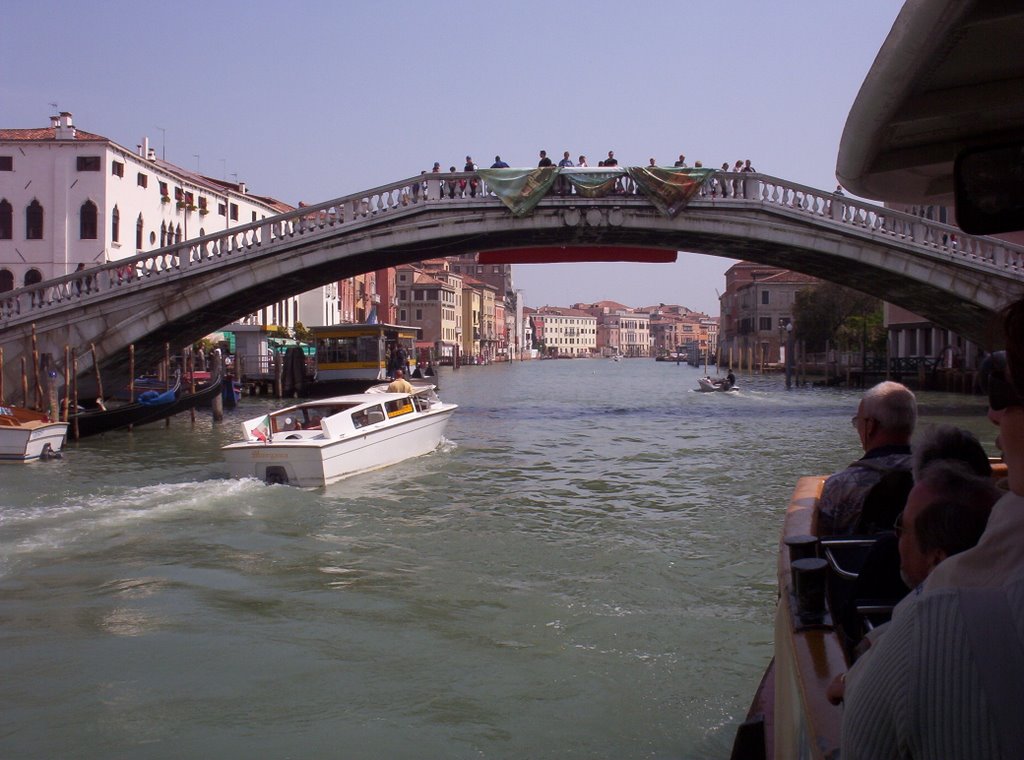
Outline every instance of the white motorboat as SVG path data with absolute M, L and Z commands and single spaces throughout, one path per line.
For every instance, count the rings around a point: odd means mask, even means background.
M 412 393 L 389 393 L 378 386 L 365 393 L 326 398 L 287 407 L 242 423 L 245 439 L 222 448 L 232 477 L 253 477 L 269 483 L 280 483 L 303 487 L 324 486 L 355 474 L 383 467 L 430 452 L 438 446 L 447 424 L 457 405 L 441 402 L 433 385 L 415 387 Z
M 0 461 L 24 462 L 41 459 L 49 459 L 59 456 L 66 438 L 68 422 L 52 422 L 46 414 L 18 407 L 0 406 Z
M 728 380 L 719 378 L 702 377 L 698 379 L 698 390 L 702 392 L 738 392 L 738 386 L 734 384 L 730 384 Z

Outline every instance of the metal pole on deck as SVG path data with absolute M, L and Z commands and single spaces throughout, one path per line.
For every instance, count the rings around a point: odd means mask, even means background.
M 786 327 L 787 340 L 786 341 L 786 351 L 785 368 L 786 388 L 790 389 L 792 385 L 793 355 L 792 357 L 794 344 L 793 335 L 793 323 L 789 322 Z
M 72 408 L 76 408 L 76 413 L 73 418 L 72 431 L 72 436 L 74 440 L 79 440 L 79 422 L 77 413 L 78 407 L 78 385 L 77 381 L 78 375 L 77 349 L 72 348 L 71 355 L 72 371 L 71 375 L 72 383 Z
M 60 419 L 65 422 L 69 421 L 70 407 L 70 347 L 67 343 L 64 350 L 64 377 L 63 375 L 64 387 L 63 414 Z
M 222 377 L 222 392 L 214 396 L 211 402 L 211 407 L 212 417 L 215 422 L 219 422 L 223 420 L 223 360 L 220 352 L 216 351 L 211 358 L 211 379 L 217 377 Z

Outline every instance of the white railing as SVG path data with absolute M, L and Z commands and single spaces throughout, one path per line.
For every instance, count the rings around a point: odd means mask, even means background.
M 374 224 L 383 218 L 429 206 L 439 209 L 452 200 L 500 207 L 500 201 L 491 193 L 483 180 L 473 172 L 422 175 L 209 235 L 0 294 L 0 329 L 34 320 L 51 310 L 110 297 L 114 291 L 127 291 L 193 274 L 204 268 L 222 265 L 227 260 L 269 253 L 274 242 L 291 243 L 328 232 Z M 1024 279 L 1024 247 L 989 238 L 966 235 L 954 227 L 766 175 L 719 173 L 711 176 L 691 203 L 692 208 L 716 207 L 774 209 L 788 215 L 808 217 L 832 229 L 845 228 L 916 248 L 921 254 L 974 268 L 981 266 L 1010 277 Z M 652 205 L 633 183 L 622 183 L 619 193 L 596 199 L 557 194 L 557 182 L 543 205 Z

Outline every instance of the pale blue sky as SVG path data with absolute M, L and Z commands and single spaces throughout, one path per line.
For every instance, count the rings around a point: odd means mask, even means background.
M 76 125 L 132 148 L 145 137 L 172 162 L 214 176 L 246 181 L 252 191 L 290 202 L 319 202 L 416 174 L 436 162 L 461 167 L 467 154 L 487 166 L 499 152 L 511 165 L 535 165 L 538 150 L 599 158 L 612 148 L 622 164 L 645 164 L 650 156 L 670 164 L 681 152 L 710 166 L 749 157 L 757 170 L 831 190 L 838 144 L 849 107 L 902 3 L 897 0 L 861 0 L 854 4 L 798 0 L 716 0 L 466 2 L 344 1 L 157 3 L 146 0 L 86 4 L 43 0 L 7 0 L 0 35 L 0 127 L 46 127 L 54 107 L 73 112 Z M 515 279 L 531 306 L 611 299 L 634 305 L 671 301 L 715 314 L 728 260 L 682 253 L 677 264 L 516 266 Z

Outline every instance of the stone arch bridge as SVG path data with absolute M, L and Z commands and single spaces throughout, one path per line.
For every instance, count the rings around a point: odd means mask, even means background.
M 595 198 L 549 193 L 528 213 L 517 217 L 489 190 L 486 171 L 478 194 L 444 195 L 445 183 L 479 178 L 465 172 L 414 177 L 118 261 L 0 295 L 0 335 L 7 395 L 20 384 L 22 357 L 31 365 L 33 351 L 50 354 L 61 366 L 66 345 L 76 350 L 80 375 L 92 374 L 89 346 L 95 344 L 102 372 L 125 375 L 128 345 L 135 344 L 137 367 L 150 366 L 163 357 L 164 345 L 184 346 L 277 299 L 360 273 L 428 258 L 502 248 L 575 245 L 659 248 L 741 259 L 790 269 L 853 287 L 904 307 L 974 340 L 983 341 L 992 315 L 1007 302 L 1024 295 L 1024 247 L 963 234 L 959 229 L 762 174 L 717 175 L 740 190 L 727 197 L 699 192 L 681 212 L 671 218 L 641 193 L 615 193 Z

